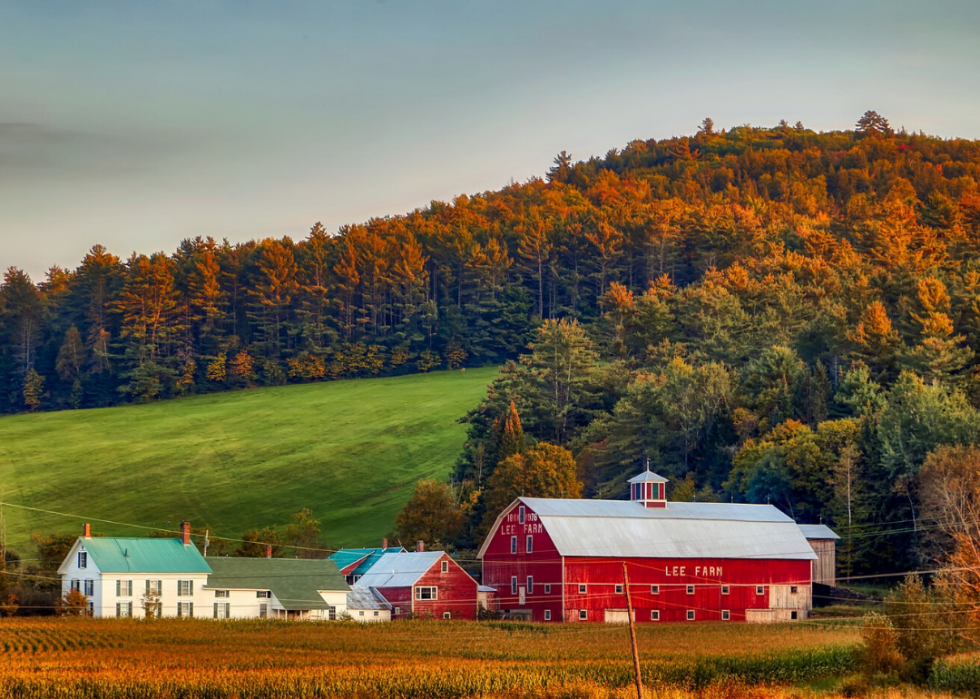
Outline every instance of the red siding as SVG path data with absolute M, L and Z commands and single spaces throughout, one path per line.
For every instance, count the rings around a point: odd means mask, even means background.
M 525 511 L 525 522 L 521 524 L 517 505 L 502 520 L 486 550 L 483 560 L 483 583 L 497 588 L 498 608 L 502 610 L 529 610 L 534 621 L 545 621 L 545 610 L 550 610 L 552 621 L 578 621 L 580 610 L 585 610 L 588 621 L 604 621 L 606 609 L 626 609 L 625 593 L 615 591 L 623 582 L 623 562 L 627 562 L 633 606 L 637 621 L 651 621 L 651 609 L 660 611 L 660 621 L 686 621 L 688 610 L 693 610 L 697 621 L 722 619 L 722 610 L 728 610 L 732 620 L 745 620 L 745 609 L 764 609 L 769 607 L 769 584 L 809 586 L 811 581 L 810 560 L 603 558 L 561 557 L 538 518 L 528 507 Z M 525 604 L 520 604 L 519 594 L 513 594 L 511 578 L 517 576 L 518 586 L 526 585 L 527 576 L 533 576 L 533 591 L 525 590 Z M 533 539 L 532 553 L 526 553 L 526 538 L 529 534 Z M 517 536 L 517 554 L 511 554 L 511 536 Z M 652 594 L 651 585 L 659 585 L 659 594 Z M 585 594 L 579 594 L 579 584 L 587 585 Z M 757 585 L 765 588 L 762 595 L 755 594 Z M 688 585 L 694 585 L 693 595 L 687 592 Z M 724 595 L 722 587 L 728 585 L 729 591 Z M 545 591 L 545 584 L 551 585 L 550 593 Z
M 400 607 L 400 614 L 392 613 L 392 620 L 408 618 L 413 614 L 418 617 L 442 619 L 445 612 L 449 612 L 452 619 L 474 620 L 477 615 L 477 582 L 445 553 L 418 580 L 414 587 L 379 588 L 378 590 L 393 607 Z M 437 600 L 415 600 L 415 587 L 437 587 Z M 443 560 L 448 562 L 448 569 L 446 573 L 441 572 Z

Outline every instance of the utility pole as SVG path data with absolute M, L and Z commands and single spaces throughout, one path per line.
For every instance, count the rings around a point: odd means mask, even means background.
M 624 587 L 627 603 L 628 621 L 635 674 L 635 678 L 637 693 L 637 699 L 643 699 L 643 692 L 640 663 L 635 633 L 632 603 L 626 563 L 623 562 Z

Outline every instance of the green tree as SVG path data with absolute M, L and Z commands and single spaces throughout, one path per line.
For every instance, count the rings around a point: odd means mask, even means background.
M 294 549 L 296 558 L 321 558 L 325 555 L 322 551 L 320 521 L 314 518 L 311 510 L 304 508 L 291 516 L 292 521 L 286 525 L 283 531 L 282 542 L 285 547 Z
M 395 523 L 397 537 L 406 544 L 417 541 L 422 541 L 432 544 L 445 544 L 453 542 L 461 533 L 464 523 L 464 517 L 455 500 L 452 490 L 448 484 L 429 480 L 422 480 L 417 483 L 412 497 L 396 518 Z

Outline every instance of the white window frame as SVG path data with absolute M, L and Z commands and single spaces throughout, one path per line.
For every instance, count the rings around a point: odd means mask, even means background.
M 658 610 L 651 610 L 650 615 L 650 620 L 653 621 L 659 621 L 660 619 L 660 611 Z
M 526 578 L 526 588 L 527 594 L 532 594 L 534 590 L 534 583 L 533 576 L 529 575 Z
M 510 553 L 513 554 L 517 554 L 518 550 L 517 543 L 517 536 L 512 536 L 511 539 L 511 548 Z
M 193 618 L 194 616 L 193 602 L 178 602 L 177 607 L 177 616 L 184 618 Z
M 544 594 L 546 594 L 546 595 L 551 593 L 551 584 L 545 584 L 544 587 Z
M 376 610 L 372 612 L 374 617 L 379 617 L 379 611 Z
M 615 594 L 619 595 L 624 594 L 624 589 L 623 584 L 616 584 L 615 587 Z
M 526 535 L 526 553 L 533 553 L 533 535 Z
M 154 594 L 158 596 L 162 595 L 163 586 L 162 584 L 162 580 L 147 580 L 145 586 L 146 594 Z
M 215 598 L 230 598 L 230 590 L 215 590 L 214 593 Z
M 189 596 L 193 596 L 193 580 L 177 580 L 177 596 L 184 597 Z
M 687 610 L 686 619 L 688 621 L 695 621 L 696 617 L 695 610 Z
M 116 580 L 116 597 L 132 597 L 132 580 Z
M 511 595 L 518 595 L 518 587 L 517 576 L 511 576 Z
M 420 601 L 438 601 L 438 586 L 417 586 L 415 589 L 415 600 Z M 428 591 L 429 597 L 423 597 L 423 591 Z
M 546 621 L 550 621 L 551 619 L 551 611 L 550 609 L 548 610 L 544 610 L 544 620 Z
M 526 506 L 522 505 L 518 507 L 519 520 L 519 524 L 526 524 Z
M 587 584 L 578 584 L 578 594 L 587 594 Z
M 449 571 L 449 563 L 447 560 L 443 560 L 442 562 L 441 560 L 441 573 L 448 573 Z
M 730 610 L 722 610 L 722 620 L 727 621 L 731 620 Z
M 691 595 L 695 594 L 695 586 L 693 585 L 687 585 L 686 588 L 686 594 Z
M 72 591 L 81 592 L 81 581 L 78 579 L 73 579 L 70 583 L 70 590 Z
M 268 604 L 259 604 L 259 618 L 268 618 Z
M 765 586 L 756 586 L 756 596 L 760 596 L 765 594 Z
M 721 594 L 724 595 L 729 595 L 730 593 L 730 586 L 728 585 L 723 585 L 721 589 Z
M 578 620 L 581 621 L 587 621 L 588 619 L 588 613 L 586 609 L 580 609 L 578 613 Z
M 358 614 L 359 617 L 364 617 L 364 611 L 359 611 Z
M 133 614 L 133 608 L 132 601 L 116 602 L 116 616 L 119 618 L 131 618 Z
M 263 599 L 271 599 L 272 595 L 271 590 L 261 590 L 256 592 L 256 597 Z
M 451 612 L 449 611 L 444 611 L 442 615 L 443 620 L 451 620 Z
M 84 594 L 88 597 L 92 597 L 94 594 L 94 580 L 89 579 L 83 581 L 84 590 Z
M 651 585 L 650 590 L 650 594 L 653 595 L 659 595 L 660 593 L 660 585 L 658 584 L 654 584 L 656 585 Z
M 213 611 L 215 619 L 230 619 L 230 603 L 221 603 L 215 602 Z
M 86 551 L 79 551 L 77 558 L 77 567 L 80 569 L 86 569 L 87 565 L 88 555 Z

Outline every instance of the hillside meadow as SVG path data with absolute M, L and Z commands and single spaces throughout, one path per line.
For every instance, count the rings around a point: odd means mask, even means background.
M 8 542 L 15 550 L 27 547 L 31 532 L 79 531 L 83 517 L 92 520 L 94 530 L 109 535 L 146 535 L 146 531 L 124 525 L 171 529 L 186 518 L 196 526 L 211 525 L 213 534 L 235 538 L 248 529 L 288 522 L 291 514 L 306 506 L 321 521 L 324 540 L 336 546 L 374 543 L 392 529 L 394 520 L 420 478 L 446 478 L 463 444 L 466 429 L 456 421 L 479 401 L 496 372 L 494 367 L 387 378 L 350 380 L 239 391 L 133 406 L 0 417 L 0 495 L 9 506 L 4 507 Z M 10 505 L 24 505 L 74 516 L 62 516 L 15 508 Z

